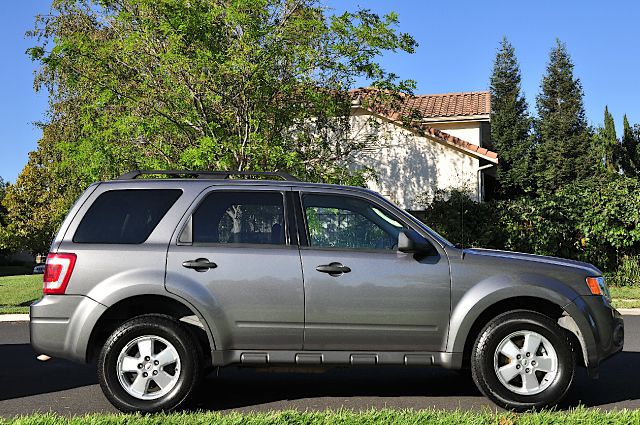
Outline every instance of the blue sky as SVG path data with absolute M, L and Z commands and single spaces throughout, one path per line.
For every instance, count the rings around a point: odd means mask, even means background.
M 640 123 L 640 22 L 640 2 L 628 0 L 607 2 L 563 0 L 510 1 L 496 0 L 486 2 L 461 0 L 455 2 L 407 0 L 388 1 L 378 0 L 330 0 L 326 3 L 337 12 L 362 6 L 383 14 L 393 9 L 400 14 L 400 30 L 411 33 L 421 44 L 414 55 L 390 54 L 380 59 L 385 67 L 403 77 L 418 80 L 418 93 L 432 93 L 486 90 L 494 56 L 500 39 L 505 34 L 514 45 L 522 68 L 524 90 L 532 110 L 549 54 L 556 36 L 565 42 L 575 64 L 575 73 L 583 83 L 587 115 L 591 124 L 600 125 L 604 107 L 608 105 L 620 130 L 623 114 L 627 114 L 632 123 Z M 32 44 L 23 34 L 33 26 L 35 14 L 48 12 L 50 1 L 40 0 L 3 1 L 0 6 L 0 38 L 3 44 L 3 62 L 0 68 L 1 99 L 0 104 L 0 177 L 13 182 L 27 160 L 28 152 L 35 149 L 41 131 L 31 123 L 45 119 L 46 93 L 35 94 L 32 87 L 34 66 L 23 52 Z

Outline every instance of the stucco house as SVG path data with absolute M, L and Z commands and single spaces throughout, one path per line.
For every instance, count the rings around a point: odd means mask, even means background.
M 353 159 L 355 167 L 369 167 L 376 171 L 377 180 L 368 182 L 370 188 L 380 192 L 407 210 L 416 211 L 423 209 L 423 205 L 419 201 L 420 197 L 430 198 L 437 190 L 465 189 L 478 201 L 486 200 L 498 161 L 497 153 L 491 151 L 490 128 L 490 95 L 487 91 L 440 94 L 416 95 L 402 95 L 391 102 L 380 100 L 380 91 L 371 88 L 352 90 L 351 137 L 371 140 Z

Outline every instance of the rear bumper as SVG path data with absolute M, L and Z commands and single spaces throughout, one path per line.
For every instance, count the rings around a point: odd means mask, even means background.
M 31 345 L 38 354 L 46 354 L 53 357 L 63 358 L 79 362 L 86 362 L 87 348 L 93 327 L 101 315 L 107 309 L 103 305 L 85 296 L 67 295 L 48 295 L 30 306 L 30 331 Z
M 600 296 L 584 296 L 578 298 L 564 308 L 575 321 L 579 328 L 581 335 L 585 363 L 591 377 L 597 378 L 599 366 L 602 361 L 615 354 L 622 351 L 624 343 L 624 324 L 621 314 Z

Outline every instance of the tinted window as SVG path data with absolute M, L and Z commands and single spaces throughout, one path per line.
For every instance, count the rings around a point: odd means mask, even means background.
M 139 244 L 145 241 L 169 209 L 183 192 L 176 189 L 142 189 L 140 190 L 114 190 L 105 192 L 99 196 L 91 206 L 83 218 L 72 240 L 77 243 L 132 244 Z
M 209 194 L 193 215 L 193 242 L 210 243 L 273 244 L 284 244 L 284 211 L 282 194 L 278 192 L 224 192 L 220 191 Z
M 303 202 L 306 216 L 310 246 L 315 247 L 351 249 L 396 250 L 398 235 L 402 225 L 397 219 L 382 210 L 376 205 L 361 199 L 343 196 L 327 195 L 304 195 Z

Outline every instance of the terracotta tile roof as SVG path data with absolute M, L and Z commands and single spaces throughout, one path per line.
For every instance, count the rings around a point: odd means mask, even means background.
M 408 116 L 417 114 L 423 118 L 429 118 L 463 116 L 486 115 L 490 114 L 491 107 L 490 102 L 490 93 L 487 91 L 478 91 L 476 92 L 466 92 L 441 94 L 407 95 L 402 94 L 395 106 L 396 112 L 403 116 Z M 365 99 L 374 100 L 379 97 L 380 91 L 372 88 L 350 90 L 351 99 L 363 101 Z
M 412 109 L 420 113 L 423 118 L 445 117 L 458 116 L 485 115 L 490 113 L 490 95 L 488 91 L 472 92 L 408 96 L 405 104 L 407 109 Z
M 488 114 L 490 110 L 490 97 L 488 92 L 454 93 L 450 94 L 413 96 L 402 94 L 398 96 L 386 94 L 375 89 L 356 89 L 349 92 L 353 105 L 364 108 L 397 124 L 425 136 L 431 136 L 439 141 L 485 159 L 493 163 L 498 163 L 497 153 L 461 139 L 421 122 L 420 118 L 424 118 L 426 114 L 430 114 L 446 112 L 451 115 L 428 115 L 432 117 Z

